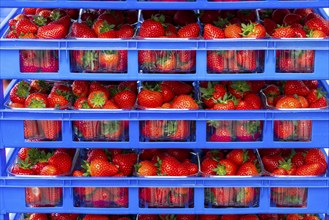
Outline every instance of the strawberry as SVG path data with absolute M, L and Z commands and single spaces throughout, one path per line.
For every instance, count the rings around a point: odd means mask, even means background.
M 64 174 L 69 173 L 71 169 L 72 163 L 72 158 L 67 154 L 63 152 L 64 153 L 59 153 L 55 154 L 51 157 L 50 157 L 48 162 L 50 165 L 57 166 L 63 175 Z
M 88 171 L 92 177 L 98 177 L 113 176 L 119 172 L 119 168 L 117 166 L 110 162 L 106 161 L 102 159 L 95 159 L 90 162 Z
M 301 176 L 315 176 L 322 175 L 323 168 L 323 164 L 319 163 L 310 163 L 312 164 L 308 164 L 298 167 L 296 171 L 296 175 Z
M 207 64 L 208 72 L 211 72 L 220 73 L 224 71 L 224 61 L 223 56 L 217 53 L 217 51 L 207 51 Z
M 250 162 L 245 162 L 247 163 L 242 164 L 238 170 L 236 175 L 241 176 L 255 176 L 259 174 L 259 173 L 254 163 Z
M 265 38 L 266 36 L 266 30 L 264 26 L 258 23 L 251 23 L 247 24 L 241 24 L 242 30 L 242 36 L 246 38 Z
M 297 94 L 299 96 L 307 96 L 310 92 L 310 91 L 306 85 L 305 85 L 303 81 L 299 80 L 288 80 L 290 81 L 286 81 L 284 88 L 284 93 L 287 95 L 292 95 Z
M 44 166 L 40 172 L 40 175 L 55 176 L 57 176 L 61 174 L 61 172 L 57 166 L 51 165 L 46 165 L 45 168 Z
M 45 18 L 50 19 L 50 16 L 52 11 L 48 9 L 44 9 L 38 10 L 37 8 L 36 13 L 36 15 L 41 16 Z
M 211 24 L 206 24 L 204 27 L 204 33 L 203 35 L 204 39 L 214 39 L 225 38 L 225 35 L 223 31 L 219 28 Z
M 33 188 L 26 188 L 25 193 L 25 202 L 28 204 L 33 204 L 40 203 L 42 199 L 42 195 L 41 188 L 35 187 L 31 187 Z
M 228 91 L 234 96 L 238 99 L 243 98 L 250 90 L 251 92 L 251 84 L 245 81 L 232 81 L 234 82 L 229 82 L 228 87 Z
M 302 19 L 302 16 L 299 15 L 294 13 L 288 13 L 290 14 L 286 14 L 283 20 L 283 24 L 286 25 L 294 25 L 292 24 L 300 23 Z
M 259 139 L 261 135 L 261 126 L 260 121 L 237 121 L 235 130 L 236 134 L 236 138 L 240 141 L 255 141 Z
M 30 86 L 27 82 L 23 81 L 20 81 L 20 82 L 16 84 L 10 92 L 10 100 L 15 103 L 20 103 L 24 104 L 25 103 L 25 99 L 29 96 L 30 90 Z
M 292 136 L 294 131 L 294 126 L 293 121 L 288 121 L 284 120 L 286 121 L 274 121 L 274 131 L 275 135 L 278 139 L 285 140 L 286 140 Z
M 176 54 L 172 53 L 174 52 L 160 51 L 159 57 L 156 62 L 158 68 L 160 72 L 170 72 L 174 70 L 176 66 Z
M 322 18 L 313 18 L 309 20 L 305 23 L 305 26 L 310 30 L 316 30 L 323 31 L 328 37 L 329 35 L 329 24 Z
M 32 213 L 28 218 L 27 220 L 48 220 L 48 218 L 46 214 L 44 214 Z
M 299 120 L 301 121 L 297 121 L 297 136 L 299 140 L 303 140 L 307 141 L 310 140 L 312 132 L 312 121 L 310 120 Z
M 285 108 L 301 108 L 301 104 L 298 99 L 291 95 L 285 95 L 287 96 L 283 96 L 276 104 L 276 108 L 280 108 L 278 109 Z
M 34 138 L 38 136 L 39 134 L 38 124 L 37 121 L 29 120 L 25 120 L 24 123 L 24 138 L 27 139 Z
M 75 22 L 76 23 L 73 23 L 71 27 L 72 37 L 83 38 L 96 38 L 97 36 L 93 29 L 92 29 L 87 25 L 83 23 L 79 23 Z
M 313 9 L 309 8 L 296 8 L 298 9 L 294 9 L 293 13 L 300 15 L 300 16 L 305 17 L 309 14 L 313 13 Z
M 115 94 L 114 99 L 115 103 L 120 107 L 118 108 L 127 109 L 132 109 L 134 107 L 136 100 L 137 97 L 135 93 L 129 90 L 124 90 Z
M 249 103 L 252 107 L 252 108 L 257 110 L 261 109 L 262 105 L 260 97 L 256 94 L 250 93 L 246 95 L 245 94 L 244 101 L 245 101 Z
M 172 103 L 172 108 L 175 109 L 183 109 L 194 110 L 198 110 L 199 108 L 198 104 L 197 103 L 191 96 L 187 95 L 180 95 L 175 97 Z
M 321 30 L 313 30 L 309 31 L 309 32 L 307 36 L 310 38 L 325 38 L 327 36 L 326 33 Z
M 162 84 L 165 84 L 170 87 L 175 94 L 176 95 L 186 94 L 187 95 L 193 92 L 193 87 L 189 84 L 183 82 L 175 81 L 163 81 Z
M 156 176 L 157 174 L 157 167 L 150 161 L 144 160 L 146 161 L 141 161 L 140 163 L 135 166 L 138 176 Z
M 194 11 L 192 10 L 177 10 L 173 16 L 173 21 L 176 25 L 180 26 L 184 26 L 192 23 L 196 23 L 197 21 L 197 17 Z
M 79 98 L 75 101 L 74 106 L 75 109 L 90 109 L 90 107 L 88 103 L 88 99 L 84 97 L 80 97 L 82 98 Z
M 242 29 L 240 25 L 236 24 L 230 24 L 229 26 L 228 24 L 224 30 L 224 33 L 226 38 L 241 38 L 242 36 Z
M 73 95 L 79 98 L 84 97 L 88 97 L 89 91 L 89 83 L 88 81 L 76 80 L 74 82 L 73 80 L 72 86 L 71 84 L 72 88 Z
M 225 99 L 224 97 L 227 91 L 225 86 L 221 84 L 216 84 L 214 85 L 210 82 L 207 83 L 207 88 L 200 88 L 200 89 L 202 100 L 204 103 L 208 108 L 212 108 L 215 104 L 215 101 L 219 99 Z
M 295 31 L 289 26 L 284 27 L 283 25 L 283 27 L 279 27 L 275 29 L 272 35 L 273 38 L 291 38 L 295 37 Z
M 273 11 L 271 16 L 272 20 L 278 24 L 282 24 L 283 22 L 284 17 L 288 14 L 290 13 L 289 9 L 277 9 Z
M 229 151 L 231 152 L 226 155 L 226 158 L 232 161 L 237 165 L 240 166 L 248 160 L 248 158 L 247 151 L 240 149 L 236 149 L 231 151 Z
M 168 121 L 167 125 L 167 129 L 166 132 L 168 133 L 168 137 L 173 140 L 183 140 L 189 137 L 190 135 L 190 129 L 189 122 L 187 121 L 182 120 L 178 120 L 176 121 Z
M 28 108 L 46 108 L 48 105 L 47 96 L 44 94 L 36 93 L 32 93 L 26 98 L 25 103 L 25 107 Z
M 200 13 L 200 21 L 204 24 L 211 24 L 216 21 L 217 21 L 219 16 L 220 16 L 220 11 L 218 10 L 201 10 Z
M 154 121 L 146 121 L 141 131 L 142 135 L 146 138 L 148 138 L 152 140 L 156 140 L 164 136 L 164 127 L 165 121 L 161 120 L 158 120 Z
M 133 167 L 134 165 L 137 161 L 137 155 L 134 153 L 130 153 L 126 154 L 120 154 L 113 157 L 112 162 L 119 167 L 119 171 L 125 176 L 131 176 L 133 171 Z
M 82 220 L 110 220 L 110 218 L 108 216 L 104 215 L 103 215 L 88 214 L 84 216 Z
M 215 174 L 221 176 L 230 175 L 235 175 L 237 171 L 238 167 L 234 162 L 228 159 L 224 159 L 219 161 L 217 168 L 216 168 L 213 170 L 217 173 Z
M 20 160 L 25 161 L 26 160 L 28 156 L 28 152 L 30 151 L 30 148 L 21 148 L 18 153 L 18 156 Z
M 15 29 L 18 36 L 22 34 L 33 33 L 31 34 L 36 34 L 38 30 L 38 26 L 36 25 L 28 19 L 20 19 L 16 24 L 16 25 Z
M 140 31 L 139 35 L 142 37 L 149 38 L 156 38 L 163 37 L 165 34 L 165 30 L 161 22 L 153 20 L 154 19 L 150 19 L 146 20 L 141 24 Z
M 199 37 L 200 32 L 200 28 L 199 24 L 195 23 L 190 23 L 192 24 L 189 24 L 181 28 L 178 32 L 178 37 L 183 38 L 195 38 Z
M 40 27 L 39 27 L 37 35 L 39 38 L 50 39 L 60 39 L 65 37 L 66 33 L 65 28 L 63 25 L 59 24 L 48 24 L 48 25 Z
M 278 155 L 275 155 L 271 156 L 264 156 L 262 159 L 263 165 L 264 163 L 264 168 L 268 171 L 272 173 L 275 169 L 276 170 L 279 166 L 281 164 L 279 163 L 284 161 L 284 158 Z
M 104 91 L 100 91 L 100 90 L 98 91 L 93 91 L 89 94 L 88 99 L 88 103 L 91 108 L 102 108 L 104 104 L 105 104 L 108 99 L 108 98 Z
M 79 15 L 79 9 L 66 9 L 66 13 L 69 17 L 70 16 L 71 19 L 76 20 L 78 19 Z
M 61 121 L 43 120 L 39 122 L 41 123 L 41 129 L 43 132 L 46 139 L 53 140 L 57 140 L 60 135 L 62 128 L 62 123 Z
M 277 27 L 277 24 L 272 20 L 268 18 L 265 18 L 263 22 L 263 24 L 265 28 L 267 33 L 271 35 L 273 35 L 274 32 Z
M 116 32 L 118 38 L 128 39 L 133 37 L 134 35 L 134 31 L 135 31 L 133 27 L 129 25 L 125 25 L 121 26 L 119 30 L 117 32 L 117 34 Z
M 18 164 L 14 165 L 11 171 L 13 174 L 18 175 L 35 175 L 35 173 L 33 169 L 31 169 L 31 164 L 28 162 L 24 161 L 20 161 Z
M 157 108 L 161 106 L 163 104 L 164 100 L 163 94 L 159 90 L 158 92 L 157 87 L 153 88 L 149 88 L 151 89 L 145 88 L 138 94 L 138 105 L 147 108 Z
M 201 170 L 204 174 L 211 175 L 216 175 L 216 172 L 213 170 L 216 169 L 218 165 L 218 161 L 215 160 L 215 159 L 207 157 L 207 158 L 204 159 L 201 164 Z
M 46 81 L 42 80 L 32 80 L 30 85 L 31 87 L 31 92 L 36 93 L 48 94 L 49 93 L 51 89 L 51 85 Z
M 231 142 L 232 140 L 232 135 L 233 137 L 231 130 L 228 129 L 223 127 L 224 128 L 217 128 L 214 133 L 210 136 L 209 141 L 212 142 Z
M 242 50 L 237 53 L 237 63 L 245 70 L 249 72 L 253 72 L 255 71 L 257 67 L 256 58 L 256 51 L 246 50 Z
M 66 109 L 68 107 L 69 103 L 68 99 L 65 97 L 56 93 L 49 93 L 51 94 L 47 97 L 48 105 L 49 108 L 53 108 Z
M 160 175 L 167 176 L 179 176 L 178 169 L 177 169 L 180 163 L 179 162 L 175 157 L 169 156 L 167 156 L 161 160 L 159 160 L 159 169 Z

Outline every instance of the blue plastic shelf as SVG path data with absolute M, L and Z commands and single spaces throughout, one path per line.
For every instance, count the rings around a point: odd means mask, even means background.
M 329 192 L 329 177 L 285 177 L 280 178 L 270 177 L 236 177 L 214 178 L 193 177 L 183 178 L 143 178 L 137 177 L 115 178 L 92 178 L 88 177 L 84 178 L 69 177 L 47 178 L 15 177 L 2 177 L 1 179 L 0 187 L 2 191 L 2 198 L 5 198 L 5 202 L 1 202 L 2 206 L 1 209 L 2 213 L 14 213 L 18 212 L 29 213 L 37 212 L 44 213 L 51 213 L 55 212 L 62 213 L 79 213 L 102 214 L 162 214 L 166 213 L 179 214 L 227 214 L 276 213 L 325 213 L 329 214 L 329 200 L 328 196 Z M 129 187 L 129 204 L 128 208 L 90 208 L 74 207 L 73 196 L 73 187 L 84 187 L 82 186 L 99 187 Z M 250 208 L 205 208 L 204 203 L 199 201 L 204 201 L 204 187 L 260 187 L 260 197 L 259 206 Z M 194 188 L 194 208 L 139 208 L 138 191 L 140 187 L 183 187 L 187 187 Z M 30 208 L 25 206 L 25 187 L 63 187 L 63 205 L 59 207 Z M 270 199 L 270 189 L 273 187 L 308 187 L 308 192 L 307 207 L 301 208 L 280 208 L 271 206 Z M 10 162 L 17 156 L 18 149 L 16 149 L 11 156 Z
M 325 39 L 235 39 L 210 40 L 196 39 L 189 40 L 175 39 L 175 41 L 163 39 L 142 40 L 134 39 L 130 40 L 110 39 L 81 39 L 45 40 L 11 39 L 2 38 L 0 42 L 1 46 L 0 51 L 0 79 L 7 79 L 17 78 L 24 79 L 59 79 L 66 80 L 78 79 L 101 80 L 181 80 L 189 81 L 202 80 L 262 80 L 266 79 L 270 80 L 311 79 L 329 79 L 329 71 L 327 65 L 327 59 L 329 56 L 329 38 Z M 138 50 L 196 50 L 196 74 L 148 74 L 139 72 L 138 61 Z M 207 67 L 206 63 L 208 50 L 235 50 L 239 50 L 243 49 L 250 50 L 265 50 L 264 73 L 240 74 L 215 74 L 207 73 Z M 87 50 L 90 49 L 101 49 L 128 50 L 128 69 L 126 74 L 98 73 L 77 73 L 71 72 L 70 63 L 70 50 Z M 46 49 L 59 51 L 59 71 L 55 73 L 21 73 L 19 65 L 13 65 L 8 69 L 8 63 L 19 64 L 19 50 L 37 50 Z M 313 73 L 282 73 L 276 72 L 276 67 L 275 63 L 276 57 L 276 50 L 289 50 L 315 50 L 315 64 Z M 3 24 L 0 28 L 0 35 L 3 36 L 8 29 L 7 22 L 3 22 Z M 21 11 L 17 9 L 13 11 L 7 19 L 7 20 Z M 318 10 L 324 17 L 328 18 L 323 10 Z
M 327 0 L 279 0 L 257 0 L 249 1 L 229 2 L 231 1 L 223 2 L 213 2 L 205 0 L 200 0 L 184 2 L 167 2 L 163 1 L 153 2 L 133 0 L 121 1 L 88 1 L 80 0 L 82 1 L 74 0 L 40 0 L 36 1 L 30 0 L 2 0 L 0 6 L 3 7 L 15 8 L 20 7 L 30 7 L 53 8 L 95 8 L 96 4 L 97 8 L 128 9 L 201 9 L 238 9 L 245 8 L 243 9 L 264 8 L 306 8 L 310 7 L 315 8 L 325 8 L 329 6 L 329 4 Z

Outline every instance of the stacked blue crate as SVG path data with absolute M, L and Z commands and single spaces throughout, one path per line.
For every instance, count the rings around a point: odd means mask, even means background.
M 194 177 L 181 179 L 169 178 L 164 179 L 128 177 L 122 178 L 80 178 L 64 177 L 39 179 L 10 177 L 6 176 L 8 164 L 17 156 L 17 149 L 10 152 L 9 156 L 5 158 L 5 148 L 33 147 L 52 148 L 56 147 L 97 148 L 165 148 L 169 145 L 173 148 L 233 148 L 305 148 L 329 146 L 329 109 L 318 110 L 286 111 L 265 110 L 237 112 L 225 111 L 218 112 L 201 110 L 197 111 L 120 111 L 108 113 L 101 111 L 38 111 L 5 109 L 3 103 L 8 100 L 8 94 L 15 82 L 14 80 L 3 96 L 1 83 L 0 94 L 1 112 L 0 129 L 1 138 L 0 147 L 1 164 L 0 205 L 0 219 L 6 219 L 10 212 L 21 212 L 25 213 L 38 212 L 46 213 L 59 212 L 67 213 L 124 214 L 159 214 L 163 213 L 182 214 L 225 214 L 272 213 L 329 213 L 329 183 L 328 172 L 326 177 L 300 177 L 278 178 L 268 177 L 236 178 L 232 177 L 220 179 Z M 39 40 L 5 39 L 3 37 L 7 30 L 7 21 L 22 10 L 18 9 L 12 11 L 1 25 L 0 79 L 53 79 L 72 80 L 76 79 L 93 80 L 184 80 L 188 81 L 203 80 L 256 80 L 265 79 L 269 80 L 310 79 L 329 80 L 329 69 L 327 61 L 329 54 L 329 39 L 275 40 L 271 39 L 257 40 L 216 40 L 208 41 L 199 39 L 195 40 L 167 41 L 162 39 L 156 40 L 97 40 L 87 39 L 83 41 L 66 39 L 62 40 Z M 204 0 L 197 0 L 193 2 L 178 2 L 172 3 L 129 0 L 112 2 L 100 1 L 97 8 L 126 9 L 149 9 L 153 8 L 172 9 L 212 9 L 216 7 L 221 9 L 250 8 L 270 8 L 329 7 L 328 0 L 300 1 L 276 1 L 272 0 L 232 2 L 208 2 Z M 137 51 L 141 49 L 185 49 L 197 51 L 197 65 L 195 74 L 138 74 Z M 128 74 L 77 74 L 70 71 L 69 50 L 88 49 L 111 48 L 128 50 Z M 266 50 L 266 58 L 264 74 L 207 74 L 206 59 L 206 51 L 218 49 L 236 49 Z M 248 142 L 212 143 L 206 141 L 206 120 L 264 120 L 263 140 L 258 142 Z M 139 120 L 162 120 L 160 119 L 183 120 L 196 120 L 196 138 L 194 142 L 140 142 Z M 77 120 L 129 120 L 129 142 L 78 142 L 73 140 L 72 121 Z M 259 206 L 247 208 L 204 208 L 204 188 L 214 186 L 252 186 L 261 188 Z M 74 207 L 73 196 L 73 188 L 82 186 L 115 187 L 129 187 L 129 206 L 125 208 L 90 208 Z M 143 208 L 139 206 L 138 191 L 141 187 L 190 187 L 194 188 L 194 208 Z M 58 73 L 36 73 L 26 74 L 20 72 L 18 54 L 20 49 L 49 49 L 58 50 L 60 55 L 60 68 Z M 275 49 L 307 49 L 316 51 L 314 72 L 310 74 L 300 73 L 276 73 L 275 68 Z M 312 139 L 308 142 L 278 142 L 273 139 L 273 120 L 284 120 L 313 119 Z M 33 120 L 63 120 L 62 140 L 51 142 L 26 142 L 23 136 L 23 121 L 28 119 Z M 25 205 L 25 188 L 30 186 L 53 187 L 64 187 L 63 206 L 57 207 L 30 208 Z M 286 187 L 309 187 L 307 206 L 302 208 L 287 207 L 283 208 L 270 206 L 270 187 Z M 77 7 L 77 1 L 60 0 L 38 1 L 38 7 L 60 7 L 64 8 Z M 32 7 L 36 1 L 1 0 L 1 7 Z M 93 8 L 97 1 L 79 1 L 79 8 Z M 329 92 L 329 88 L 324 80 L 321 85 Z M 8 68 L 8 63 L 13 64 Z M 319 12 L 324 15 L 320 8 Z

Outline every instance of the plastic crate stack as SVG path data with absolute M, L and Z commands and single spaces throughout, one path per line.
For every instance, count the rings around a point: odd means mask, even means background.
M 145 81 L 191 81 L 199 92 L 200 81 L 275 80 L 319 80 L 322 88 L 328 93 L 329 87 L 326 82 L 329 78 L 329 39 L 302 38 L 282 39 L 226 39 L 206 40 L 202 38 L 192 39 L 110 39 L 68 39 L 52 40 L 30 39 L 6 39 L 9 30 L 8 21 L 22 12 L 22 8 L 29 8 L 37 6 L 43 8 L 82 8 L 82 10 L 92 8 L 109 9 L 167 10 L 188 9 L 194 10 L 280 8 L 312 8 L 328 20 L 323 8 L 329 8 L 328 0 L 254 1 L 244 1 L 222 2 L 199 0 L 184 2 L 139 1 L 135 0 L 117 1 L 49 0 L 36 2 L 32 0 L 1 0 L 1 7 L 15 8 L 0 25 L 0 79 L 14 79 L 4 93 L 2 81 L 0 88 L 0 136 L 1 178 L 0 189 L 0 219 L 9 219 L 9 213 L 18 213 L 16 219 L 25 218 L 19 213 L 61 213 L 123 215 L 154 214 L 191 214 L 200 215 L 211 214 L 215 215 L 234 214 L 319 214 L 322 219 L 328 218 L 329 212 L 329 170 L 325 176 L 315 177 L 276 177 L 268 176 L 216 178 L 212 177 L 190 176 L 185 178 L 165 177 L 84 177 L 62 176 L 40 178 L 33 176 L 15 177 L 8 172 L 15 161 L 20 147 L 49 149 L 64 148 L 73 148 L 78 150 L 72 156 L 74 165 L 78 163 L 81 155 L 87 155 L 86 149 L 100 148 L 115 149 L 166 149 L 170 148 L 190 149 L 198 153 L 202 149 L 232 149 L 329 148 L 329 107 L 322 109 L 284 110 L 269 109 L 241 111 L 177 110 L 94 110 L 73 110 L 43 109 L 31 110 L 22 108 L 16 109 L 8 108 L 10 90 L 21 80 L 34 79 L 50 80 Z M 214 74 L 207 68 L 207 52 L 216 50 L 252 50 L 264 52 L 264 64 L 259 73 L 227 74 Z M 187 50 L 196 52 L 195 67 L 190 73 L 148 73 L 139 64 L 138 52 L 145 50 Z M 95 71 L 81 71 L 71 59 L 75 51 L 83 50 L 114 50 L 127 51 L 127 70 L 104 73 L 99 69 Z M 210 137 L 212 131 L 209 127 L 209 121 L 225 122 L 222 126 L 227 127 L 238 121 L 258 121 L 261 127 L 260 136 L 254 140 L 241 141 L 213 142 Z M 279 72 L 276 63 L 276 52 L 283 50 L 313 50 L 315 54 L 314 69 L 306 72 Z M 187 202 L 182 207 L 152 205 L 140 201 L 143 190 L 152 187 L 183 189 L 190 195 Z M 148 121 L 185 122 L 184 125 L 191 133 L 188 138 L 178 141 L 171 139 L 150 140 L 141 131 Z M 247 205 L 229 205 L 230 208 L 209 202 L 211 195 L 207 194 L 209 189 L 230 187 L 246 189 L 255 189 L 255 202 Z M 122 122 L 125 131 L 118 138 L 98 137 L 98 141 L 92 141 L 81 138 L 76 125 L 80 121 L 94 121 L 109 122 Z M 80 198 L 78 205 L 76 201 L 77 190 L 95 188 L 109 188 L 116 193 L 127 195 L 125 205 L 90 206 L 87 201 Z M 59 63 L 57 71 L 49 72 L 39 70 L 31 72 L 23 72 L 19 61 L 23 50 L 36 50 L 44 57 L 49 53 L 55 53 Z M 274 134 L 275 120 L 312 121 L 311 133 L 306 140 L 281 141 Z M 270 200 L 272 191 L 282 187 L 306 189 L 306 196 L 301 206 L 277 205 Z M 57 124 L 59 132 L 54 138 L 35 137 L 27 138 L 25 129 L 27 121 L 34 121 L 33 126 L 43 127 L 42 120 Z M 27 203 L 26 197 L 30 194 L 35 195 L 40 189 L 45 190 L 47 195 L 61 191 L 61 201 L 55 204 L 32 205 Z M 5 151 L 12 147 L 7 156 Z M 199 165 L 198 158 L 193 161 Z

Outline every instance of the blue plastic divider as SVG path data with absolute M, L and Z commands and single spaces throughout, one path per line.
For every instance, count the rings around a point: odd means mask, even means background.
M 175 9 L 173 10 L 182 9 L 216 9 L 214 8 L 223 9 L 238 9 L 245 8 L 243 9 L 264 8 L 306 8 L 310 7 L 315 8 L 324 8 L 329 7 L 328 1 L 324 0 L 268 0 L 236 1 L 232 2 L 228 1 L 222 2 L 214 2 L 205 0 L 185 1 L 187 2 L 178 1 L 176 2 L 172 1 L 168 2 L 162 1 L 140 1 L 136 0 L 118 1 L 94 1 L 88 0 L 84 1 L 72 0 L 37 0 L 39 1 L 27 0 L 23 1 L 17 0 L 1 0 L 1 7 L 7 7 L 11 8 L 20 7 L 31 7 L 54 8 L 94 8 L 97 4 L 97 8 L 128 9 Z

